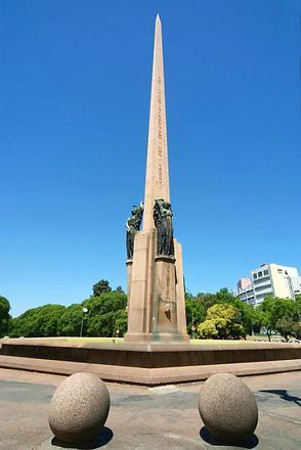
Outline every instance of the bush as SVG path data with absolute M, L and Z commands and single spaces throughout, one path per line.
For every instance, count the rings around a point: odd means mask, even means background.
M 198 326 L 197 330 L 201 338 L 213 338 L 226 339 L 231 337 L 234 338 L 238 338 L 244 334 L 243 326 L 239 323 L 241 319 L 240 313 L 233 305 L 225 304 L 216 304 L 208 309 L 205 321 Z

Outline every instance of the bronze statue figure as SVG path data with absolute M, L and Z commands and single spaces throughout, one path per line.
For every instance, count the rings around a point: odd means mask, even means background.
M 154 217 L 155 225 L 158 231 L 157 236 L 157 256 L 169 256 L 174 257 L 173 231 L 172 220 L 173 215 L 170 203 L 161 198 L 155 200 L 154 213 Z
M 143 214 L 144 205 L 141 201 L 139 206 L 138 208 L 135 204 L 132 209 L 131 215 L 127 220 L 125 225 L 126 227 L 126 240 L 127 258 L 132 260 L 133 256 L 133 252 L 135 235 L 137 231 L 139 231 L 142 220 Z

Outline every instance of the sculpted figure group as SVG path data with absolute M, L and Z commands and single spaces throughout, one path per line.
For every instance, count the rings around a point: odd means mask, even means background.
M 127 258 L 132 260 L 133 256 L 133 252 L 135 235 L 137 231 L 139 231 L 142 220 L 143 214 L 144 206 L 143 202 L 140 202 L 140 204 L 138 208 L 135 204 L 132 209 L 131 216 L 127 219 L 126 224 L 126 240 Z
M 157 231 L 157 256 L 163 256 L 174 257 L 173 229 L 172 220 L 173 215 L 170 203 L 161 198 L 155 200 L 154 211 L 154 220 Z M 133 256 L 134 242 L 135 236 L 141 225 L 143 215 L 144 205 L 141 201 L 139 207 L 134 205 L 130 216 L 126 222 L 126 240 L 127 258 L 132 260 Z
M 157 256 L 169 256 L 174 257 L 173 229 L 172 220 L 173 215 L 170 203 L 161 198 L 155 200 L 154 211 L 154 217 L 155 225 L 158 231 L 157 238 Z

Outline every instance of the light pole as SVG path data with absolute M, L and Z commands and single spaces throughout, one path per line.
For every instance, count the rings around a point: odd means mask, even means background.
M 84 315 L 88 312 L 88 308 L 84 307 L 82 310 L 82 314 L 83 312 L 82 317 L 81 326 L 80 333 L 80 337 L 82 337 L 83 327 L 84 319 Z
M 195 322 L 194 318 L 194 314 L 192 311 L 192 324 L 191 328 L 192 332 L 192 339 L 195 339 L 195 334 L 196 328 L 194 322 Z

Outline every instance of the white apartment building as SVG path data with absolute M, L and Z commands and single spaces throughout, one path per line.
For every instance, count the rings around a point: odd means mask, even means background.
M 265 297 L 270 295 L 275 297 L 295 299 L 296 295 L 301 293 L 301 277 L 296 267 L 278 265 L 278 264 L 270 263 L 272 264 L 263 264 L 258 268 L 251 271 L 251 278 L 240 279 L 238 283 L 238 296 L 241 300 L 253 305 L 257 305 L 261 303 Z M 246 280 L 250 281 L 249 285 Z

